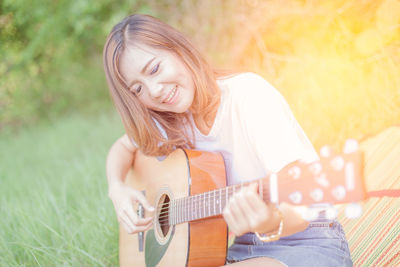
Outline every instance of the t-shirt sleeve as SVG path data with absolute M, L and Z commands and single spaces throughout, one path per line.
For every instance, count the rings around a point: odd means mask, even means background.
M 267 172 L 277 172 L 288 164 L 297 160 L 302 160 L 310 162 L 318 159 L 318 156 L 309 140 L 295 118 L 289 106 L 283 96 L 271 85 L 259 75 L 247 72 L 237 85 L 240 87 L 236 94 L 237 100 L 238 117 L 243 127 L 244 134 L 248 137 L 248 142 L 254 151 Z

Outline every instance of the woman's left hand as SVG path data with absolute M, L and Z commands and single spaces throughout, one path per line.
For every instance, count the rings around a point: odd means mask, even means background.
M 233 195 L 229 200 L 223 211 L 223 216 L 228 225 L 229 229 L 237 236 L 243 235 L 248 232 L 255 232 L 264 233 L 272 231 L 278 228 L 280 220 L 279 217 L 274 214 L 275 209 L 272 204 L 268 205 L 262 200 L 258 193 L 258 183 L 252 183 Z

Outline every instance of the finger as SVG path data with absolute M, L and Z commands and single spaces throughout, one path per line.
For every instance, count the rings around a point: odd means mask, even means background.
M 139 218 L 138 221 L 137 225 L 139 226 L 144 225 L 146 225 L 153 221 L 153 217 L 146 217 L 144 218 Z
M 126 218 L 121 218 L 120 221 L 120 223 L 127 232 L 129 234 L 134 234 L 136 233 L 145 231 L 149 229 L 153 225 L 151 220 L 147 225 L 139 226 L 133 226 L 132 228 L 132 225 L 128 223 L 126 223 Z
M 246 191 L 242 193 L 242 195 L 239 202 L 237 202 L 238 208 L 242 210 L 241 211 L 243 215 L 243 217 L 246 221 L 246 223 L 251 231 L 252 231 L 260 225 L 258 224 L 262 224 L 266 218 L 265 213 L 267 209 L 266 205 L 263 202 L 262 204 L 266 206 L 262 208 L 256 208 L 254 202 L 257 201 L 258 195 L 251 191 Z
M 226 222 L 231 232 L 232 231 L 234 234 L 234 235 L 238 236 L 241 234 L 234 218 L 232 214 L 229 209 L 230 208 L 225 207 L 224 212 L 223 210 L 223 215 L 224 219 Z
M 135 232 L 136 233 L 145 231 L 151 228 L 153 224 L 151 220 L 149 223 L 150 224 L 140 226 L 136 226 L 134 230 Z
M 266 212 L 268 212 L 268 207 L 267 205 L 261 198 L 258 194 L 257 191 L 253 191 L 253 190 L 254 189 L 250 188 L 244 192 L 244 198 L 242 202 L 243 205 L 247 205 L 244 207 L 250 214 L 258 216 L 256 215 L 262 214 Z
M 146 198 L 141 192 L 134 190 L 135 192 L 135 197 L 138 202 L 140 202 L 147 211 L 152 212 L 156 209 L 152 206 L 150 204 Z
M 133 233 L 133 229 L 127 224 L 122 220 L 120 220 L 120 224 L 125 230 L 128 234 L 129 234 Z
M 241 234 L 246 232 L 250 229 L 249 228 L 248 222 L 246 218 L 246 212 L 244 211 L 240 208 L 238 203 L 239 203 L 241 198 L 239 193 L 238 193 L 230 199 L 228 206 L 228 210 L 232 218 L 232 224 L 235 228 L 236 234 Z
M 123 208 L 123 213 L 125 216 L 125 217 L 129 222 L 132 226 L 132 227 L 136 226 L 136 225 L 138 221 L 138 216 L 134 210 L 133 211 L 133 206 L 130 204 Z
M 132 205 L 129 205 L 124 211 L 125 213 L 128 217 L 131 222 L 136 226 L 140 226 L 147 225 L 152 219 L 152 217 L 150 217 L 140 218 L 137 213 L 134 209 Z
M 128 233 L 131 234 L 134 232 L 134 228 L 135 228 L 134 226 L 127 217 L 126 214 L 122 213 L 121 213 L 119 217 L 119 221 L 121 225 L 125 228 Z

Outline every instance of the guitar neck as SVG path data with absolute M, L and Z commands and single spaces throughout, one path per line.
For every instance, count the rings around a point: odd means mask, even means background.
M 186 222 L 193 221 L 215 216 L 221 215 L 231 196 L 242 189 L 242 187 L 249 185 L 251 182 L 233 185 L 222 188 L 187 197 L 172 200 L 169 204 L 165 205 L 162 209 L 163 210 L 169 209 L 169 216 L 168 220 L 170 225 L 174 225 Z M 260 190 L 260 195 L 264 199 L 269 199 L 269 192 L 266 190 Z M 263 178 L 258 181 L 262 182 Z
M 362 154 L 358 151 L 349 153 L 334 155 L 327 157 L 323 157 L 318 161 L 310 163 L 296 162 L 290 164 L 277 173 L 252 182 L 258 181 L 259 194 L 264 201 L 276 203 L 285 202 L 294 205 L 307 205 L 325 203 L 336 204 L 356 202 L 367 198 L 365 187 L 362 180 Z M 250 183 L 249 182 L 218 189 L 187 197 L 172 200 L 164 205 L 161 210 L 164 221 L 168 221 L 168 225 L 173 225 L 215 216 L 221 215 L 226 204 L 231 196 Z

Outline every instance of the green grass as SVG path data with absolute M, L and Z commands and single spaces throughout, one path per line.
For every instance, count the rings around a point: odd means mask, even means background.
M 107 198 L 107 185 L 105 173 L 105 160 L 109 147 L 123 131 L 122 125 L 115 113 L 111 112 L 85 118 L 78 115 L 63 118 L 56 122 L 39 125 L 20 131 L 15 137 L 10 133 L 1 133 L 0 138 L 0 205 L 1 209 L 0 232 L 0 265 L 7 266 L 115 266 L 118 262 L 118 227 L 111 201 Z

